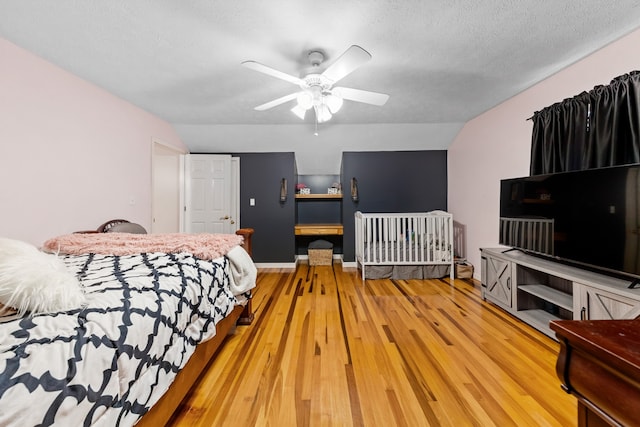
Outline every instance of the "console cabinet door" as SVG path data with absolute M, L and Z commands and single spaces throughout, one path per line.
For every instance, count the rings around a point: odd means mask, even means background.
M 482 273 L 484 297 L 508 307 L 512 307 L 512 263 L 508 261 L 488 255 L 484 255 L 482 259 Z
M 626 319 L 633 319 L 640 316 L 640 301 L 588 286 L 580 284 L 578 286 L 581 305 L 579 312 L 579 318 L 586 320 L 603 320 Z

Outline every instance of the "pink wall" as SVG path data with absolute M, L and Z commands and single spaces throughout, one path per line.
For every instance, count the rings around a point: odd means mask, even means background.
M 0 236 L 24 240 L 39 245 L 49 237 L 78 230 L 92 229 L 109 219 L 122 217 L 141 224 L 150 230 L 151 206 L 151 140 L 155 138 L 186 151 L 185 147 L 170 124 L 0 38 L 0 147 L 0 199 L 2 206 Z
M 457 221 L 467 226 L 467 258 L 475 267 L 475 277 L 480 279 L 480 247 L 497 247 L 498 239 L 499 196 L 499 179 L 529 175 L 530 148 L 532 125 L 531 121 L 526 121 L 534 112 L 563 99 L 590 89 L 599 84 L 608 84 L 612 78 L 640 68 L 640 56 L 636 54 L 640 41 L 640 29 L 600 50 L 468 122 L 455 139 L 448 151 L 449 170 L 448 206 Z

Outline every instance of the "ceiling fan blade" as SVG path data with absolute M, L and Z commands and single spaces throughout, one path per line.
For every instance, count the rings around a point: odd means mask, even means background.
M 359 46 L 355 45 L 352 45 L 331 65 L 321 74 L 334 83 L 346 76 L 371 59 L 371 55 Z
M 286 81 L 299 85 L 304 83 L 300 78 L 290 75 L 267 66 L 262 64 L 255 61 L 245 61 L 240 64 L 248 68 Z
M 350 88 L 342 87 L 337 87 L 332 89 L 332 93 L 341 97 L 348 100 L 370 104 L 378 106 L 381 106 L 385 104 L 389 98 L 389 95 L 380 93 Z
M 297 98 L 298 92 L 296 92 L 271 101 L 264 104 L 258 106 L 254 108 L 255 110 L 262 111 L 269 109 L 284 103 Z

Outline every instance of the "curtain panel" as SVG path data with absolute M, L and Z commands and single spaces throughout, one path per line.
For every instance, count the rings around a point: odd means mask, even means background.
M 614 78 L 609 85 L 596 86 L 591 90 L 554 104 L 534 113 L 531 152 L 530 174 L 534 175 L 636 163 L 640 163 L 640 71 L 633 72 Z

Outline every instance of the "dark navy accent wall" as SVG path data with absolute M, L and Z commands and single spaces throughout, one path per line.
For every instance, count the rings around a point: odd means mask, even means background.
M 343 205 L 343 225 L 344 229 L 343 242 L 344 261 L 351 262 L 355 260 L 355 250 L 354 213 L 357 211 L 378 213 L 383 212 L 422 212 L 434 210 L 447 210 L 447 150 L 431 150 L 429 151 L 375 152 L 344 152 L 342 158 L 342 184 L 344 196 Z M 355 202 L 351 200 L 350 183 L 352 177 L 357 178 L 359 201 Z
M 341 206 L 344 235 L 341 240 L 336 235 L 325 240 L 339 239 L 333 242 L 336 253 L 343 252 L 345 261 L 350 262 L 354 261 L 354 213 L 358 210 L 365 212 L 414 212 L 447 209 L 447 150 L 384 152 L 343 152 L 340 180 L 344 196 Z M 232 155 L 240 158 L 240 193 L 241 227 L 250 227 L 255 229 L 253 252 L 255 261 L 265 263 L 294 262 L 296 252 L 303 253 L 308 241 L 301 240 L 297 246 L 294 231 L 296 220 L 295 184 L 297 179 L 294 152 L 280 153 L 237 153 Z M 306 222 L 315 222 L 317 213 L 325 211 L 324 205 L 316 206 L 316 201 L 308 201 L 309 205 L 303 205 L 302 219 Z M 350 181 L 353 176 L 358 180 L 359 202 L 352 202 L 350 195 Z M 288 181 L 287 201 L 280 203 L 280 184 L 282 177 Z M 323 181 L 314 192 L 327 192 Z M 340 204 L 333 203 L 326 206 L 334 212 Z M 313 186 L 315 177 L 303 176 Z M 249 206 L 249 198 L 256 199 L 256 206 Z
M 295 220 L 295 157 L 293 152 L 283 153 L 237 153 L 232 156 L 240 158 L 240 210 L 241 228 L 254 228 L 253 249 L 253 258 L 255 262 L 270 263 L 295 262 L 295 244 L 294 228 Z M 280 186 L 282 178 L 288 179 L 287 198 L 285 202 L 280 202 Z M 252 197 L 256 200 L 255 206 L 250 206 L 249 202 Z

